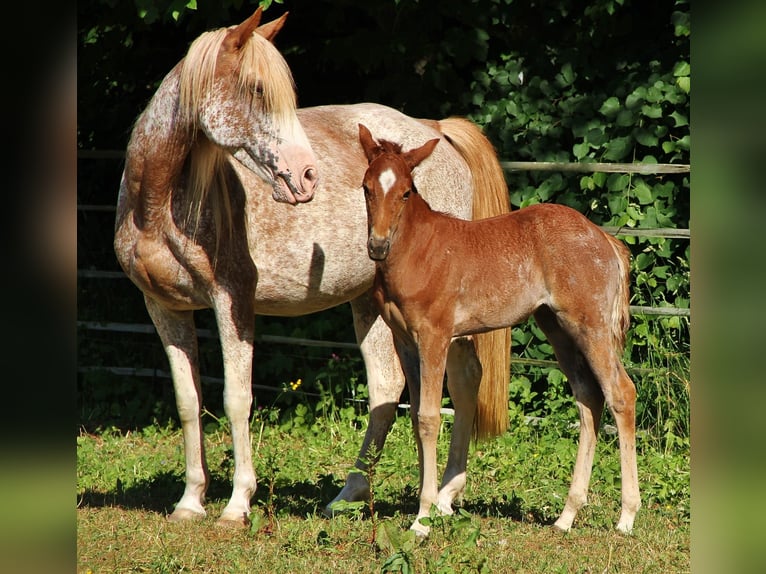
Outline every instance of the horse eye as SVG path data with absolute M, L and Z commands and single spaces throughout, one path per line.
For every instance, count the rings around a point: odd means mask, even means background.
M 255 94 L 260 97 L 263 96 L 264 89 L 263 87 L 263 83 L 262 81 L 258 81 L 255 86 L 254 91 Z
M 365 196 L 368 196 L 369 194 L 369 188 L 365 185 L 363 185 L 363 191 Z

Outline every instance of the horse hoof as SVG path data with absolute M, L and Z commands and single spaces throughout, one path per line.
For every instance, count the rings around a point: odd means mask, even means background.
M 182 509 L 177 509 L 171 514 L 166 518 L 170 522 L 201 521 L 207 514 L 203 512 L 197 512 L 187 509 L 180 508 Z
M 426 539 L 429 535 L 430 531 L 430 527 L 426 526 L 422 524 L 416 520 L 409 529 L 414 532 L 418 540 L 422 540 Z
M 571 525 L 567 525 L 561 524 L 558 521 L 553 524 L 553 528 L 557 531 L 563 533 L 568 533 L 571 529 Z

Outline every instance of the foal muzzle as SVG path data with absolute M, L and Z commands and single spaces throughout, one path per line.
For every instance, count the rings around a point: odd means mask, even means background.
M 367 247 L 369 256 L 372 260 L 381 261 L 387 257 L 390 247 L 390 240 L 387 238 L 379 238 L 371 236 L 368 241 Z

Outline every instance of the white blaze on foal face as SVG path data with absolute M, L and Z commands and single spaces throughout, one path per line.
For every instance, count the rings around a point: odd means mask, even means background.
M 396 182 L 396 177 L 392 170 L 388 168 L 380 174 L 379 178 L 379 182 L 384 195 L 393 187 Z

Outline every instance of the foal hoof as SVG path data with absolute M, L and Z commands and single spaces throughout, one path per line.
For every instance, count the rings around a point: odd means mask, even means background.
M 175 511 L 166 517 L 169 522 L 171 522 L 201 521 L 207 515 L 203 512 L 196 512 L 189 509 L 180 508 L 180 509 L 173 510 Z

